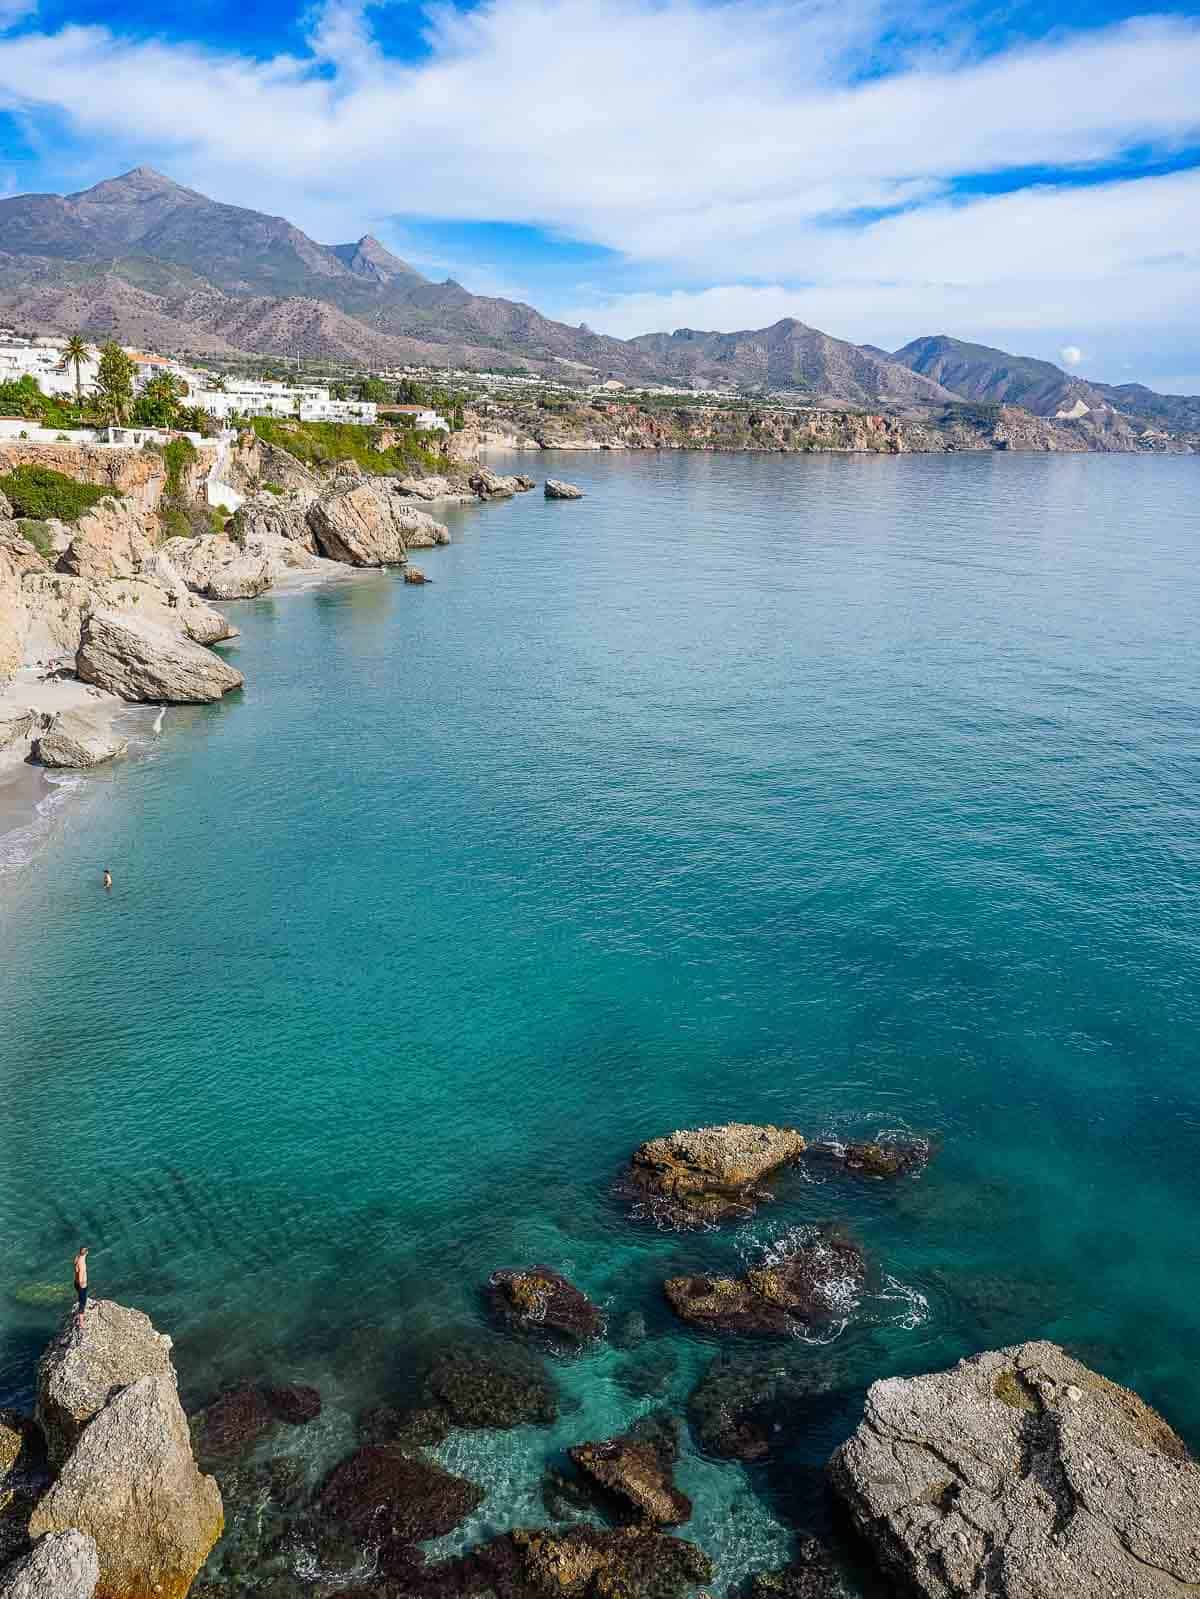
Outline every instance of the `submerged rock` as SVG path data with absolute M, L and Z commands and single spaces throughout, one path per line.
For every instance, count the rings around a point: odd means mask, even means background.
M 149 1318 L 141 1312 L 102 1298 L 90 1302 L 82 1332 L 70 1318 L 46 1349 L 39 1362 L 36 1418 L 45 1439 L 50 1464 L 56 1468 L 65 1461 L 87 1425 L 117 1392 L 146 1376 L 173 1375 L 170 1354 L 172 1339 L 156 1331 Z
M 668 1279 L 663 1288 L 673 1310 L 685 1321 L 710 1331 L 786 1336 L 847 1314 L 857 1301 L 866 1277 L 866 1261 L 859 1246 L 844 1234 L 832 1229 L 779 1250 L 771 1260 L 737 1278 L 697 1276 Z
M 299 1384 L 268 1386 L 264 1391 L 265 1401 L 275 1418 L 289 1425 L 304 1425 L 315 1419 L 321 1414 L 322 1402 L 319 1390 L 314 1386 Z
M 752 1461 L 764 1459 L 774 1447 L 792 1445 L 819 1397 L 836 1389 L 842 1374 L 833 1360 L 805 1349 L 799 1359 L 791 1350 L 717 1355 L 688 1398 L 688 1421 L 702 1451 L 722 1458 Z
M 243 684 L 242 674 L 210 651 L 186 639 L 122 614 L 95 611 L 85 622 L 75 664 L 79 678 L 134 702 L 210 703 Z
M 217 1459 L 239 1455 L 249 1448 L 272 1424 L 275 1417 L 264 1393 L 257 1386 L 246 1384 L 221 1395 L 193 1421 L 197 1451 L 202 1458 Z
M 413 1562 L 398 1585 L 405 1599 L 485 1599 L 538 1599 L 544 1595 L 560 1599 L 684 1599 L 697 1583 L 709 1581 L 715 1571 L 710 1558 L 694 1545 L 657 1529 L 638 1526 L 608 1530 L 580 1524 L 562 1531 L 543 1529 L 516 1529 L 455 1559 L 421 1568 Z
M 428 1396 L 457 1426 L 505 1429 L 524 1424 L 549 1424 L 558 1417 L 558 1390 L 540 1361 L 529 1353 L 464 1345 L 447 1349 L 431 1363 L 426 1382 Z
M 914 1136 L 882 1136 L 878 1139 L 845 1142 L 834 1140 L 810 1146 L 812 1156 L 832 1162 L 857 1175 L 881 1179 L 892 1178 L 921 1171 L 932 1157 L 932 1146 L 929 1140 Z
M 95 1541 L 91 1536 L 75 1528 L 59 1533 L 51 1533 L 41 1538 L 28 1553 L 0 1572 L 0 1599 L 92 1599 L 99 1579 L 100 1569 Z
M 600 1336 L 604 1328 L 603 1314 L 586 1295 L 561 1274 L 546 1266 L 540 1265 L 520 1270 L 497 1270 L 489 1279 L 488 1290 L 490 1303 L 501 1320 L 513 1330 L 555 1343 L 578 1346 Z
M 415 1542 L 447 1534 L 478 1506 L 485 1496 L 483 1489 L 427 1461 L 415 1459 L 390 1446 L 365 1445 L 332 1469 L 321 1491 L 319 1501 L 322 1511 L 361 1535 Z
M 583 491 L 574 485 L 560 480 L 547 478 L 544 485 L 544 497 L 549 500 L 576 500 L 583 498 Z
M 799 1538 L 794 1560 L 783 1568 L 754 1575 L 744 1587 L 744 1599 L 851 1599 L 850 1592 L 829 1553 L 817 1539 L 806 1536 Z
M 1098 1375 L 1049 1342 L 1034 1342 L 976 1356 L 943 1373 L 873 1383 L 860 1427 L 829 1461 L 829 1479 L 884 1571 L 933 1599 L 984 1595 L 1010 1599 L 1076 1594 L 1158 1599 L 1200 1586 L 1200 1469 L 1169 1425 L 1134 1394 Z
M 655 1222 L 680 1227 L 701 1227 L 732 1218 L 741 1219 L 753 1214 L 759 1203 L 770 1197 L 762 1182 L 782 1167 L 795 1163 L 806 1149 L 805 1140 L 795 1129 L 735 1123 L 680 1131 L 643 1143 L 634 1153 L 623 1183 L 626 1191 L 643 1204 Z
M 567 1453 L 577 1468 L 601 1487 L 626 1517 L 659 1525 L 680 1525 L 691 1518 L 692 1501 L 674 1486 L 673 1465 L 678 1456 L 678 1435 L 672 1427 L 642 1425 L 619 1437 L 600 1442 L 590 1442 L 570 1448 Z
M 182 1599 L 223 1528 L 222 1504 L 216 1481 L 201 1475 L 193 1460 L 186 1419 L 177 1396 L 173 1371 L 168 1368 L 119 1388 L 84 1427 L 51 1489 L 39 1500 L 30 1522 L 30 1536 L 78 1529 L 94 1538 L 101 1570 L 97 1592 L 101 1599 L 124 1599 L 129 1596 Z
M 49 728 L 34 741 L 34 755 L 42 765 L 54 768 L 85 768 L 100 764 L 124 753 L 128 743 L 112 732 L 111 719 L 105 712 L 77 709 L 57 713 L 51 721 Z

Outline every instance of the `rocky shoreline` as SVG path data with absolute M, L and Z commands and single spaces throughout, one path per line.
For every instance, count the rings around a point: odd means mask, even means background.
M 450 533 L 427 507 L 504 499 L 534 488 L 533 478 L 495 474 L 484 466 L 452 467 L 451 475 L 393 478 L 369 475 L 352 462 L 341 462 L 324 478 L 278 447 L 246 435 L 220 470 L 245 498 L 219 530 L 181 536 L 164 513 L 169 479 L 159 456 L 149 451 L 102 452 L 88 447 L 22 445 L 6 451 L 0 465 L 38 465 L 88 483 L 104 472 L 113 491 L 72 523 L 21 520 L 0 494 L 0 779 L 28 763 L 55 770 L 93 768 L 123 755 L 129 746 L 117 723 L 124 706 L 212 703 L 243 686 L 242 673 L 213 650 L 239 632 L 214 605 L 258 596 L 284 585 L 344 577 L 352 571 L 396 566 L 412 584 L 427 580 L 409 561 L 410 551 L 446 544 Z M 206 480 L 196 469 L 175 494 L 190 494 L 198 512 Z M 204 471 L 217 471 L 218 458 L 203 458 Z
M 542 1479 L 543 1520 L 497 1532 L 447 1558 L 422 1547 L 460 1527 L 482 1504 L 488 1485 L 438 1460 L 437 1447 L 460 1430 L 544 1429 L 563 1410 L 558 1365 L 648 1340 L 618 1305 L 605 1316 L 580 1286 L 546 1265 L 501 1267 L 480 1289 L 481 1317 L 493 1331 L 438 1339 L 408 1353 L 395 1403 L 364 1409 L 332 1457 L 303 1467 L 287 1439 L 322 1423 L 322 1393 L 269 1372 L 213 1394 L 185 1417 L 171 1342 L 140 1312 L 101 1298 L 89 1307 L 82 1329 L 69 1317 L 38 1363 L 34 1414 L 0 1413 L 0 1599 L 234 1599 L 247 1594 L 328 1599 L 679 1599 L 722 1582 L 712 1556 L 688 1534 L 695 1504 L 676 1478 L 685 1428 L 711 1458 L 752 1462 L 804 1432 L 814 1402 L 839 1389 L 837 1366 L 798 1345 L 786 1360 L 739 1336 L 777 1330 L 726 1316 L 708 1326 L 725 1346 L 693 1390 L 684 1415 L 652 1409 L 617 1435 L 578 1435 Z M 819 1530 L 794 1519 L 791 1563 L 751 1574 L 738 1599 L 850 1599 L 859 1578 L 932 1599 L 1054 1599 L 1069 1594 L 1148 1599 L 1189 1592 L 1200 1580 L 1200 1469 L 1166 1421 L 1136 1397 L 1049 1342 L 1027 1342 L 973 1356 L 947 1371 L 872 1381 L 823 1472 L 829 1510 Z M 853 1182 L 883 1182 L 878 1163 L 851 1159 L 846 1145 L 812 1144 L 795 1129 L 734 1124 L 678 1131 L 638 1147 L 630 1168 L 658 1173 L 641 1192 L 767 1196 L 763 1184 L 788 1166 L 813 1161 Z M 793 1316 L 798 1282 L 814 1295 L 811 1246 L 773 1260 L 755 1287 L 762 1303 Z M 889 1177 L 908 1183 L 930 1151 L 922 1141 L 888 1140 L 862 1147 L 898 1152 Z M 863 1249 L 853 1244 L 852 1278 L 871 1269 Z M 650 1219 L 634 1205 L 629 1225 Z

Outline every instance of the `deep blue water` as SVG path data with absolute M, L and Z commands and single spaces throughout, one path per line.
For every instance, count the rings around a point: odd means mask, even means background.
M 588 490 L 582 503 L 516 502 L 452 513 L 452 546 L 417 557 L 434 583 L 418 590 L 385 573 L 232 606 L 247 691 L 212 709 L 168 711 L 162 735 L 72 796 L 35 860 L 1 878 L 0 1400 L 23 1396 L 57 1311 L 13 1299 L 20 1285 L 66 1277 L 75 1243 L 89 1239 L 95 1290 L 137 1302 L 173 1334 L 186 1398 L 265 1372 L 319 1381 L 327 1413 L 298 1439 L 314 1471 L 350 1446 L 354 1410 L 395 1389 L 410 1345 L 485 1323 L 479 1288 L 494 1267 L 543 1261 L 566 1271 L 618 1318 L 642 1310 L 676 1411 L 718 1346 L 673 1324 L 658 1287 L 672 1271 L 745 1261 L 795 1228 L 833 1215 L 857 1231 L 877 1273 L 841 1338 L 810 1356 L 835 1363 L 838 1393 L 759 1470 L 688 1455 L 679 1477 L 698 1504 L 688 1535 L 719 1555 L 724 1584 L 787 1553 L 790 1521 L 820 1515 L 803 1477 L 854 1424 L 863 1384 L 877 1374 L 935 1368 L 973 1350 L 1046 1334 L 1137 1389 L 1199 1445 L 1200 1233 L 1198 1221 L 1200 949 L 1200 505 L 1196 460 L 1111 457 L 796 458 L 675 454 L 538 459 Z M 632 1146 L 671 1127 L 729 1119 L 786 1121 L 814 1134 L 908 1128 L 936 1136 L 940 1153 L 922 1178 L 893 1186 L 792 1181 L 776 1206 L 726 1233 L 684 1237 L 631 1226 L 609 1189 Z M 554 1430 L 455 1437 L 439 1454 L 495 1491 L 450 1547 L 543 1515 L 536 1492 L 543 1461 L 664 1401 L 634 1397 L 620 1381 L 625 1354 L 606 1347 L 558 1370 L 570 1404 Z

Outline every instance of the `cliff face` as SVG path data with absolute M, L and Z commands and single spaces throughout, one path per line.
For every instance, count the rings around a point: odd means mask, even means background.
M 1189 441 L 1149 433 L 1111 412 L 1074 421 L 1055 421 L 1035 416 L 1017 406 L 950 405 L 931 408 L 919 418 L 879 412 L 833 409 L 680 406 L 657 408 L 628 401 L 557 403 L 548 410 L 535 401 L 493 406 L 467 417 L 467 426 L 451 443 L 459 458 L 471 458 L 480 448 L 681 449 L 803 452 L 936 453 L 966 450 L 1098 451 L 1189 450 Z
M 159 505 L 166 482 L 166 465 L 162 454 L 150 449 L 117 448 L 83 444 L 48 444 L 17 440 L 0 443 L 0 477 L 20 465 L 40 465 L 82 482 L 119 490 L 132 509 L 140 513 L 154 513 Z M 181 491 L 185 499 L 203 498 L 205 482 L 216 457 L 216 445 L 203 443 L 197 447 L 196 459 L 188 463 L 181 474 Z

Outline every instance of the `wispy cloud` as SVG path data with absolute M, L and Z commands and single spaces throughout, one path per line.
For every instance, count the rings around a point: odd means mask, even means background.
M 897 12 L 866 0 L 715 4 L 689 0 L 492 0 L 469 11 L 442 4 L 426 11 L 426 53 L 416 62 L 388 54 L 390 13 L 338 0 L 314 14 L 308 55 L 260 59 L 177 40 L 125 37 L 112 28 L 25 29 L 0 41 L 0 102 L 41 120 L 44 133 L 140 150 L 184 181 L 236 201 L 286 214 L 329 237 L 387 215 L 527 222 L 607 247 L 662 279 L 707 285 L 698 294 L 636 295 L 579 308 L 595 324 L 621 330 L 686 321 L 729 326 L 802 304 L 867 339 L 907 316 L 991 314 L 990 326 L 1054 326 L 1053 348 L 1131 310 L 1120 296 L 1152 286 L 1153 314 L 1195 308 L 1198 194 L 1191 174 L 1076 187 L 1075 180 L 1114 162 L 1172 158 L 1200 139 L 1200 22 L 1156 16 L 985 55 L 959 34 L 952 51 L 909 32 L 902 64 L 883 75 L 864 71 L 897 26 Z M 970 197 L 972 183 L 1017 184 L 1033 168 L 1055 181 L 988 198 Z

